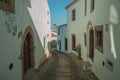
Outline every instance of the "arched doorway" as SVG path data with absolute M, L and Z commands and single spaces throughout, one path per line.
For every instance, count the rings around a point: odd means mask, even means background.
M 27 72 L 25 71 L 27 71 L 31 68 L 33 68 L 35 64 L 34 55 L 34 39 L 33 32 L 31 28 L 32 27 L 28 27 L 25 31 L 24 36 L 23 34 L 22 45 L 22 57 L 23 55 L 22 60 L 23 74 Z
M 93 27 L 90 27 L 89 34 L 89 56 L 92 61 L 93 61 L 94 57 L 94 32 Z
M 31 49 L 33 46 L 32 42 L 33 40 L 30 34 L 31 33 L 28 33 L 25 39 L 24 44 L 23 53 L 24 57 L 23 55 L 23 61 L 24 73 L 30 68 L 32 67 L 32 58 L 31 60 L 32 56 L 31 53 L 32 55 Z

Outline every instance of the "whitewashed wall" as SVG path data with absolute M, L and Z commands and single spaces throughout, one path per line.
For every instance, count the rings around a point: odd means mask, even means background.
M 89 20 L 90 21 L 92 22 L 92 26 L 94 27 L 98 25 L 102 25 L 104 26 L 103 37 L 103 53 L 99 52 L 95 47 L 94 51 L 94 62 L 92 64 L 92 69 L 96 76 L 101 80 L 119 80 L 120 78 L 119 73 L 120 75 L 120 62 L 119 64 L 120 57 L 120 53 L 119 55 L 120 49 L 120 38 L 119 34 L 120 30 L 119 24 L 120 26 L 120 17 L 119 19 L 120 13 L 120 8 L 119 10 L 120 4 L 119 6 L 120 1 L 118 0 L 95 0 L 95 7 L 94 12 L 90 13 L 90 0 L 87 0 L 87 14 L 85 17 L 84 12 L 84 0 L 79 0 L 79 2 L 74 5 L 67 10 L 68 20 L 68 33 L 69 41 L 68 45 L 69 49 L 69 52 L 75 52 L 71 50 L 71 33 L 75 33 L 76 35 L 76 43 L 80 43 L 82 48 L 82 56 L 83 60 L 89 60 L 91 62 L 87 56 L 89 51 L 89 35 L 87 29 Z M 71 21 L 71 13 L 73 8 L 76 8 L 76 19 L 77 17 L 76 21 Z M 111 60 L 109 61 L 113 62 L 113 71 L 111 71 L 106 67 L 107 63 L 106 60 Z M 87 47 L 84 46 L 84 32 L 88 33 L 87 34 Z M 106 30 L 106 24 L 108 24 L 108 33 Z M 103 66 L 102 64 L 104 61 L 105 65 Z
M 64 25 L 57 26 L 57 34 L 58 32 L 58 26 L 60 30 L 60 34 L 57 36 L 57 40 L 60 40 L 61 42 L 61 51 L 66 52 L 65 47 L 65 38 L 67 38 L 67 24 L 62 24 Z M 58 51 L 59 49 L 60 45 L 59 47 L 60 44 L 58 44 Z
M 63 52 L 66 52 L 65 47 L 65 38 L 67 38 L 67 25 L 63 25 L 65 26 L 62 26 L 60 31 L 61 35 L 61 43 L 62 41 L 61 46 Z
M 35 67 L 33 68 L 37 68 L 39 66 L 39 62 L 43 54 L 44 54 L 43 49 L 44 37 L 46 37 L 46 49 L 44 50 L 47 50 L 47 43 L 50 39 L 50 36 L 48 36 L 47 38 L 48 33 L 50 35 L 50 16 L 46 13 L 49 12 L 48 3 L 47 5 L 47 0 L 30 0 L 31 2 L 31 7 L 27 6 L 29 5 L 29 0 L 15 0 L 15 14 L 7 13 L 9 15 L 6 15 L 6 12 L 2 10 L 0 10 L 0 45 L 0 64 L 1 62 L 0 71 L 0 76 L 1 74 L 0 80 L 22 80 L 22 74 L 23 76 L 22 69 L 22 62 L 20 58 L 21 53 L 22 39 L 25 30 L 29 25 L 32 29 L 34 34 L 35 57 Z M 9 17 L 12 18 L 13 22 L 11 23 L 11 27 L 7 27 L 7 25 L 5 25 L 5 22 L 9 20 Z M 13 69 L 11 70 L 9 70 L 9 64 L 12 63 L 13 63 Z M 21 32 L 22 34 L 22 36 L 18 37 L 18 33 Z M 17 30 L 16 32 L 15 28 L 14 30 L 12 26 L 16 26 Z M 10 28 L 10 32 L 8 32 L 9 29 L 7 28 Z M 49 24 L 46 23 L 49 22 Z M 12 34 L 15 33 L 15 35 Z
M 43 47 L 44 43 L 44 36 L 46 38 L 46 42 L 45 49 L 46 53 L 48 53 L 47 45 L 47 44 L 51 39 L 50 40 L 51 35 L 50 37 L 51 33 L 50 26 L 50 13 L 48 5 L 47 0 L 31 0 L 31 5 L 33 5 L 32 8 L 30 8 L 28 7 L 29 12 L 32 18 L 34 24 L 39 37 Z M 46 54 L 48 55 L 50 54 Z M 36 6 L 37 5 L 39 6 Z M 39 52 L 39 49 L 38 50 Z
M 67 10 L 67 12 L 68 18 L 67 16 L 68 20 L 68 27 L 67 28 L 68 32 L 67 30 L 68 40 L 68 52 L 72 52 L 76 53 L 77 56 L 77 53 L 76 52 L 72 50 L 72 34 L 75 34 L 76 38 L 76 45 L 79 44 L 81 45 L 82 51 L 87 51 L 83 49 L 87 49 L 84 47 L 84 41 L 83 43 L 84 39 L 84 34 L 83 36 L 85 29 L 85 27 L 81 27 L 83 23 L 82 24 L 83 18 L 83 14 L 82 16 L 83 12 L 83 9 L 81 5 L 84 4 L 80 2 L 82 1 L 78 1 L 78 2 Z M 71 19 L 72 15 L 72 10 L 75 9 L 76 11 L 76 20 L 74 21 L 72 21 L 72 17 Z M 81 55 L 84 56 L 86 56 L 86 54 Z M 88 52 L 83 52 L 86 53 Z

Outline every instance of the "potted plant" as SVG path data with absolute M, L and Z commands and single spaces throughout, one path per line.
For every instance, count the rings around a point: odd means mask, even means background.
M 80 44 L 77 44 L 76 49 L 77 54 L 78 52 L 78 57 L 81 61 L 82 58 L 81 57 L 81 48 Z

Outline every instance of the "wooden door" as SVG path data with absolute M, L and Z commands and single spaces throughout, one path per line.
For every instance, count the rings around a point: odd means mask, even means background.
M 89 33 L 89 56 L 93 62 L 94 56 L 94 32 L 92 28 Z
M 31 66 L 31 49 L 30 51 L 31 47 L 31 38 L 29 34 L 28 34 L 25 40 L 24 45 L 24 58 L 23 62 L 24 68 L 24 74 Z

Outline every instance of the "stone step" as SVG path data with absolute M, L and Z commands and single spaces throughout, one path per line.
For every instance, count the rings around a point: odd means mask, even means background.
M 65 76 L 71 77 L 69 76 L 73 75 L 69 72 L 58 72 L 57 71 L 56 76 L 62 76 L 60 77 Z
M 71 72 L 70 69 L 71 68 L 58 68 L 57 67 L 56 72 Z
M 58 76 L 57 78 L 56 76 L 56 80 L 72 80 L 71 77 L 62 77 Z

